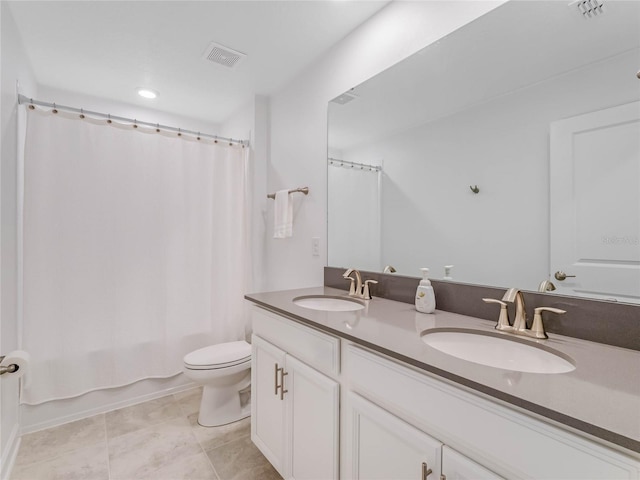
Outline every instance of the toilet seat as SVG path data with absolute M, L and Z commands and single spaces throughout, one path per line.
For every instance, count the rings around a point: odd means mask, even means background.
M 250 363 L 251 359 L 251 345 L 245 341 L 236 341 L 205 347 L 185 355 L 184 360 L 185 368 L 192 370 L 208 370 L 221 369 L 231 367 L 245 363 Z

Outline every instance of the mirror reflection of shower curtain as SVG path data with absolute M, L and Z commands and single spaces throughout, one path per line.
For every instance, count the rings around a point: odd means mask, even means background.
M 329 164 L 328 172 L 328 266 L 356 267 L 361 270 L 382 271 L 381 248 L 381 187 L 382 171 L 372 171 L 355 167 L 341 166 Z
M 31 404 L 76 396 L 94 390 L 126 385 L 142 379 L 170 377 L 182 372 L 182 358 L 188 352 L 214 343 L 244 339 L 244 293 L 248 276 L 245 175 L 248 149 L 160 134 L 98 121 L 37 111 L 28 112 L 25 152 L 24 219 L 24 303 L 22 348 L 30 352 L 32 360 L 28 386 L 23 388 L 21 402 Z

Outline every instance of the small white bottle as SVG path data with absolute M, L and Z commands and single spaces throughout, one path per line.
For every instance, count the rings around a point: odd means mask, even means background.
M 445 267 L 444 265 L 445 275 L 443 278 L 445 280 L 453 280 L 453 279 L 451 275 L 451 269 L 455 266 L 453 265 L 446 265 Z
M 420 282 L 416 292 L 415 305 L 417 311 L 425 313 L 433 313 L 435 310 L 435 298 L 434 291 L 428 276 L 429 268 L 421 268 L 423 276 L 422 280 Z

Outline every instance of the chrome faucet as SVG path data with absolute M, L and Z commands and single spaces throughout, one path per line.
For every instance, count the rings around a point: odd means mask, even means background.
M 559 314 L 565 314 L 565 310 L 549 307 L 539 307 L 534 309 L 534 320 L 530 329 L 528 329 L 526 324 L 527 318 L 525 307 L 523 294 L 518 288 L 509 288 L 504 295 L 502 301 L 483 297 L 483 301 L 487 303 L 495 303 L 501 306 L 499 319 L 495 329 L 517 335 L 529 336 L 538 339 L 548 339 L 542 320 L 542 312 L 547 311 Z M 515 303 L 515 317 L 512 325 L 510 324 L 507 309 L 507 303 Z
M 545 280 L 540 283 L 538 288 L 538 292 L 544 293 L 548 291 L 552 291 L 556 290 L 556 288 L 554 284 L 549 280 Z
M 349 296 L 362 296 L 362 280 L 361 275 L 359 271 L 355 269 L 350 268 L 343 273 L 343 278 L 348 279 L 351 281 L 349 293 Z M 355 279 L 350 275 L 355 274 Z
M 512 327 L 515 332 L 523 332 L 527 329 L 526 322 L 527 318 L 523 294 L 518 288 L 509 288 L 505 293 L 502 300 L 507 303 L 515 303 L 515 318 Z
M 351 296 L 368 300 L 372 299 L 369 285 L 379 283 L 375 280 L 366 280 L 363 284 L 361 275 L 359 271 L 355 269 L 350 268 L 343 273 L 343 278 L 348 279 L 351 281 L 349 293 L 349 296 Z M 355 274 L 355 278 L 351 277 L 352 274 Z

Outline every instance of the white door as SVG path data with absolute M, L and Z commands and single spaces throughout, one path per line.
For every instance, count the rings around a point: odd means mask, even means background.
M 285 352 L 253 334 L 252 339 L 252 369 L 251 373 L 252 389 L 252 398 L 251 439 L 280 474 L 284 476 L 286 448 L 285 425 L 285 402 L 279 388 L 282 381 L 282 372 L 281 368 L 285 368 Z
M 346 460 L 348 473 L 353 479 L 370 480 L 435 480 L 440 478 L 441 443 L 383 409 L 351 392 L 348 399 L 349 408 L 350 434 L 346 437 L 348 442 Z
M 551 123 L 550 205 L 551 253 L 550 263 L 552 280 L 560 293 L 599 298 L 608 298 L 626 302 L 640 302 L 640 101 L 627 104 Z M 564 272 L 568 277 L 563 281 L 561 273 L 556 276 L 556 272 Z
M 337 479 L 339 475 L 339 384 L 291 356 L 287 355 L 285 383 L 287 406 L 287 414 L 289 427 L 290 477 L 297 480 L 324 480 Z
M 446 480 L 501 480 L 502 478 L 480 465 L 445 445 L 442 449 L 442 473 Z

